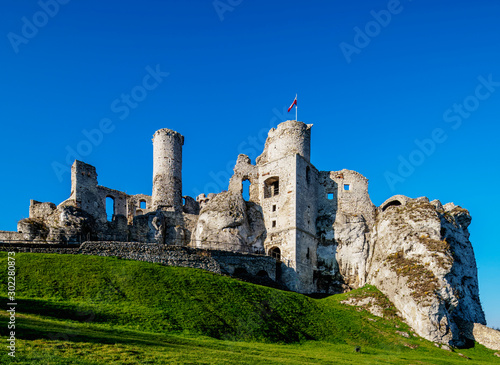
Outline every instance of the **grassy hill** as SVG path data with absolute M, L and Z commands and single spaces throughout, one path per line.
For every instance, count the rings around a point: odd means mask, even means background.
M 372 286 L 346 294 L 319 299 L 251 284 L 196 269 L 169 267 L 148 263 L 101 257 L 45 254 L 16 254 L 17 318 L 16 322 L 17 356 L 14 363 L 33 364 L 116 364 L 237 364 L 406 363 L 434 364 L 471 363 L 457 352 L 473 359 L 474 363 L 500 363 L 500 359 L 493 356 L 493 352 L 479 345 L 472 349 L 450 352 L 437 348 L 431 343 L 415 336 L 408 327 L 393 316 L 394 310 L 385 297 Z M 339 303 L 350 296 L 375 296 L 391 319 L 376 317 L 361 309 Z M 6 253 L 0 253 L 2 285 L 0 295 L 6 303 Z M 7 317 L 5 311 L 0 315 L 2 334 L 5 334 Z M 11 362 L 4 349 L 0 354 L 0 361 Z M 396 331 L 410 333 L 410 339 L 403 336 Z M 362 347 L 360 354 L 353 351 L 356 346 Z

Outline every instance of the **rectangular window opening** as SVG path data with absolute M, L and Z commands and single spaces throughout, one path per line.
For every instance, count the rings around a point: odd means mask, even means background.
M 276 205 L 273 205 L 272 208 L 272 212 L 275 212 L 276 210 Z
M 351 190 L 350 185 L 351 184 L 344 184 L 344 190 L 347 191 Z
M 276 227 L 276 220 L 273 220 L 272 222 L 272 226 L 273 228 Z
M 329 193 L 327 194 L 328 200 L 333 200 L 334 198 L 334 193 Z

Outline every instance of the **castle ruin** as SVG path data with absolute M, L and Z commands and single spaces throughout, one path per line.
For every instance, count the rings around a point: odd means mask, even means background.
M 368 180 L 357 172 L 345 169 L 338 171 L 318 171 L 310 160 L 311 134 L 312 125 L 290 120 L 270 130 L 262 153 L 253 164 L 248 156 L 239 154 L 227 190 L 217 194 L 199 195 L 196 199 L 182 195 L 182 151 L 184 136 L 170 129 L 161 129 L 153 135 L 153 182 L 151 195 L 131 195 L 98 185 L 96 168 L 78 160 L 72 165 L 70 198 L 58 205 L 31 200 L 28 218 L 18 222 L 18 232 L 0 232 L 0 241 L 23 240 L 34 242 L 56 242 L 95 241 L 146 242 L 161 246 L 181 246 L 197 249 L 239 252 L 252 257 L 256 255 L 272 256 L 276 261 L 276 271 L 270 276 L 288 289 L 302 293 L 339 293 L 368 284 L 376 285 L 396 305 L 402 317 L 408 321 L 421 336 L 439 342 L 462 343 L 467 336 L 466 324 L 486 323 L 479 299 L 476 264 L 467 228 L 471 218 L 467 211 L 451 203 L 443 205 L 437 200 L 431 202 L 426 198 L 411 199 L 397 194 L 378 207 L 372 203 L 368 193 Z M 248 201 L 243 198 L 243 181 L 250 181 Z M 109 221 L 106 212 L 106 201 L 113 203 L 113 216 Z

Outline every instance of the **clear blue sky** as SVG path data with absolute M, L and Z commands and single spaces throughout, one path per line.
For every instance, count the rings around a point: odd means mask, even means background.
M 299 120 L 314 124 L 312 136 L 312 162 L 321 170 L 353 169 L 370 179 L 370 194 L 376 206 L 394 194 L 450 201 L 469 209 L 473 218 L 470 230 L 479 271 L 480 294 L 489 325 L 500 327 L 500 284 L 500 238 L 494 233 L 498 226 L 499 187 L 500 67 L 500 3 L 485 0 L 341 1 L 250 1 L 246 0 L 132 1 L 59 0 L 57 8 L 52 0 L 32 1 L 5 0 L 0 13 L 1 34 L 0 111 L 1 130 L 0 229 L 15 230 L 17 220 L 28 216 L 29 199 L 59 203 L 70 195 L 69 164 L 75 157 L 67 151 L 76 151 L 84 161 L 98 167 L 99 184 L 131 193 L 152 193 L 152 136 L 155 130 L 169 127 L 185 135 L 183 174 L 185 196 L 226 190 L 230 169 L 239 153 L 248 153 L 253 160 L 261 151 L 267 129 L 295 116 L 283 114 L 297 92 L 299 96 Z M 102 137 L 93 130 L 103 129 Z

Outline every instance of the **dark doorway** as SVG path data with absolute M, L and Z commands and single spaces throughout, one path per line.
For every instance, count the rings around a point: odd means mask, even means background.
M 270 256 L 274 258 L 279 262 L 281 261 L 281 252 L 279 248 L 278 247 L 274 247 L 270 249 L 269 254 Z

